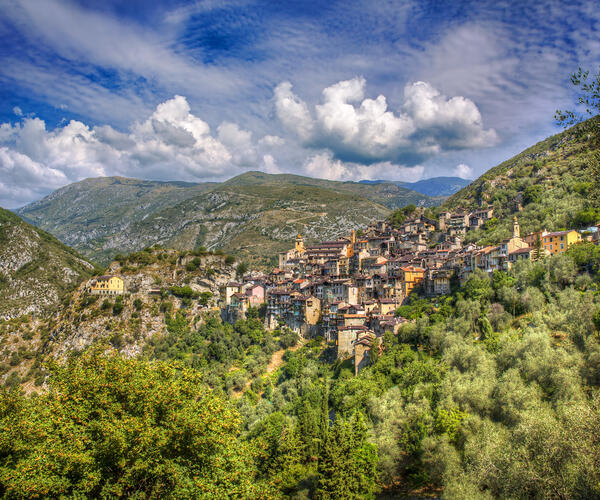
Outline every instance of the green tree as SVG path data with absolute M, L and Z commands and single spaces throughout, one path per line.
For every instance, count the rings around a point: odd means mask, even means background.
M 493 297 L 494 293 L 489 278 L 485 272 L 481 271 L 476 271 L 468 279 L 463 288 L 466 297 L 477 301 L 481 304 L 488 302 Z
M 356 413 L 349 422 L 338 418 L 328 433 L 325 444 L 319 457 L 317 473 L 318 483 L 315 495 L 316 499 L 332 499 L 345 498 L 352 499 L 373 498 L 378 489 L 377 484 L 377 465 L 378 461 L 376 445 L 367 442 L 367 429 L 365 424 L 364 417 L 361 413 Z
M 248 269 L 248 264 L 244 262 L 240 262 L 237 266 L 236 269 L 236 273 L 238 277 L 242 278 L 249 268 Z
M 268 490 L 256 476 L 255 450 L 236 439 L 241 419 L 236 411 L 202 384 L 197 373 L 187 370 L 179 371 L 167 364 L 122 358 L 116 354 L 103 355 L 98 352 L 89 352 L 61 366 L 51 365 L 48 394 L 34 398 L 26 398 L 13 392 L 0 394 L 0 490 L 5 498 L 112 497 L 176 498 L 257 497 L 268 495 Z

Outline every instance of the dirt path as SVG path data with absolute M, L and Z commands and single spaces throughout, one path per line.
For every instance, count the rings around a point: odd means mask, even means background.
M 304 345 L 307 341 L 300 337 L 298 344 L 296 346 L 286 349 L 281 349 L 273 353 L 270 361 L 266 368 L 265 373 L 270 375 L 276 371 L 283 363 L 283 356 L 287 350 L 294 351 L 298 349 Z M 243 395 L 248 389 L 252 383 L 252 379 L 246 383 L 244 388 L 240 390 L 232 390 L 232 397 L 237 399 Z M 230 372 L 234 371 L 238 369 L 237 367 L 231 367 Z
M 283 363 L 283 356 L 287 350 L 294 351 L 298 349 L 306 343 L 306 340 L 300 337 L 299 341 L 297 345 L 288 349 L 282 349 L 277 351 L 273 353 L 272 357 L 266 369 L 266 373 L 270 374 L 276 371 Z

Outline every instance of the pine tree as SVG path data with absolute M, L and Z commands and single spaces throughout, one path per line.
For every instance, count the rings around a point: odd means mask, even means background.
M 377 490 L 377 457 L 376 446 L 367 442 L 367 427 L 362 413 L 356 413 L 349 422 L 337 418 L 333 427 L 329 430 L 327 439 L 320 455 L 317 473 L 318 477 L 318 485 L 314 496 L 319 499 L 332 499 L 343 498 L 347 499 L 372 498 Z

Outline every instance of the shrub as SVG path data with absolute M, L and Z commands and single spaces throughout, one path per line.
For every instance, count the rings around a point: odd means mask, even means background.
M 196 292 L 193 291 L 191 287 L 187 286 L 180 287 L 178 286 L 172 286 L 169 290 L 173 295 L 179 298 L 192 298 L 196 297 Z
M 116 300 L 113 306 L 113 315 L 120 315 L 124 308 L 123 300 L 121 296 L 119 296 Z

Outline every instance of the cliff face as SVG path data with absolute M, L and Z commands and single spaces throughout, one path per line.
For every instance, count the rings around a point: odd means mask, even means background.
M 86 290 L 87 279 L 63 299 L 61 307 L 52 314 L 34 317 L 27 316 L 0 323 L 0 385 L 8 380 L 21 385 L 27 390 L 36 390 L 44 381 L 43 363 L 50 359 L 62 360 L 93 345 L 98 345 L 102 348 L 114 348 L 129 356 L 143 354 L 150 343 L 167 332 L 168 324 L 180 313 L 197 324 L 214 309 L 219 297 L 220 287 L 235 278 L 234 264 L 226 264 L 224 256 L 207 253 L 180 252 L 173 250 L 152 249 L 133 254 L 109 265 L 106 273 L 119 275 L 124 279 L 126 291 L 122 296 L 89 295 Z
M 0 319 L 9 319 L 25 314 L 39 314 L 55 308 L 65 294 L 91 275 L 94 270 L 94 266 L 74 251 L 61 243 L 49 234 L 30 225 L 9 211 L 0 208 Z

